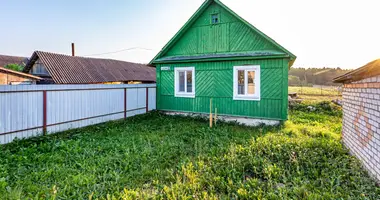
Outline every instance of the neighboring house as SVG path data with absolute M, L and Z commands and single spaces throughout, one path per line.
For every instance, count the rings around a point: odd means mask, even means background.
M 156 81 L 155 72 L 155 68 L 146 65 L 115 60 L 71 56 L 53 53 L 39 51 L 35 51 L 24 69 L 24 73 L 29 73 L 43 78 L 43 81 L 38 82 L 41 84 L 112 84 L 137 83 L 153 83 Z
M 39 77 L 24 73 L 12 70 L 2 67 L 0 67 L 0 85 L 18 85 L 22 84 L 25 85 L 36 84 L 37 80 L 38 81 L 42 79 Z
M 24 57 L 11 56 L 5 55 L 0 55 L 0 67 L 4 67 L 9 64 L 17 64 L 23 66 L 25 66 L 28 61 L 28 58 Z
M 199 113 L 210 113 L 210 99 L 214 100 L 212 108 L 217 108 L 218 115 L 237 116 L 261 119 L 267 119 L 275 123 L 287 119 L 288 101 L 288 71 L 296 59 L 294 55 L 232 11 L 218 0 L 207 0 L 190 19 L 168 43 L 150 63 L 156 66 L 157 78 L 157 109 L 167 111 Z M 258 122 L 269 122 L 265 120 L 250 120 Z
M 361 160 L 361 161 L 370 174 L 380 182 L 380 58 L 360 68 L 334 79 L 334 82 L 339 83 L 343 83 L 343 117 L 342 140 L 346 147 L 350 149 L 350 152 Z

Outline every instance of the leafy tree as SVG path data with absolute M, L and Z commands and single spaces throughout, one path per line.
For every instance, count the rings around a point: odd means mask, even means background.
M 301 82 L 300 83 L 300 84 L 305 85 L 339 85 L 331 81 L 335 78 L 344 74 L 348 73 L 350 70 L 346 70 L 339 68 L 292 68 L 289 72 L 289 76 L 295 76 L 299 78 Z M 296 80 L 293 77 L 292 80 Z
M 10 64 L 3 66 L 8 69 L 16 71 L 21 71 L 19 72 L 23 71 L 23 69 L 24 67 L 20 65 L 16 64 Z
M 297 76 L 289 75 L 288 80 L 288 84 L 291 85 L 300 85 L 301 83 L 301 81 L 299 77 Z

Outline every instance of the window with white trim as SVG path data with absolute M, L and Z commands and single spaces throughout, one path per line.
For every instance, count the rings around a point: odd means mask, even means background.
M 182 67 L 180 68 L 175 68 L 175 96 L 177 97 L 181 97 L 194 98 L 195 96 L 195 68 L 193 67 Z
M 236 100 L 254 100 L 258 101 L 261 99 L 260 92 L 260 66 L 256 65 L 254 66 L 236 66 L 235 65 L 233 74 L 234 88 L 234 95 L 233 99 Z

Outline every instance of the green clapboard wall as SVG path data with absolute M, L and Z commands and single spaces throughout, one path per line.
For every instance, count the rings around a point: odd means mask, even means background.
M 208 0 L 201 7 L 176 35 L 153 60 L 151 64 L 155 65 L 157 70 L 157 109 L 161 110 L 206 113 L 210 112 L 210 99 L 213 98 L 213 108 L 217 107 L 219 114 L 266 119 L 286 120 L 288 104 L 288 68 L 294 60 L 293 55 L 254 27 L 242 19 L 218 0 Z M 233 66 L 260 65 L 261 69 L 261 101 L 249 101 L 233 100 Z M 174 96 L 174 71 L 175 67 L 195 67 L 195 98 L 178 98 Z M 222 54 L 228 55 L 250 53 L 260 52 L 260 56 L 253 56 L 241 57 L 231 56 L 211 57 L 215 55 Z M 216 24 L 211 24 L 211 16 L 218 12 L 220 22 Z M 200 56 L 210 56 L 210 59 L 199 58 L 195 59 L 179 59 L 183 57 Z M 161 71 L 161 67 L 170 67 L 170 70 Z
M 288 92 L 287 88 L 288 80 L 287 78 L 288 72 L 287 68 L 288 64 L 288 59 L 274 59 L 270 60 L 251 60 L 231 61 L 209 62 L 189 63 L 167 64 L 161 64 L 157 65 L 157 110 L 209 113 L 210 109 L 210 99 L 213 98 L 213 107 L 218 109 L 218 113 L 222 114 L 238 116 L 243 116 L 266 119 L 286 120 L 288 104 L 287 97 Z M 241 101 L 233 100 L 233 66 L 240 66 L 246 64 L 261 65 L 261 101 Z M 195 98 L 178 98 L 174 96 L 174 67 L 186 67 L 189 66 L 195 66 Z M 160 71 L 161 66 L 170 66 L 171 69 L 167 71 Z

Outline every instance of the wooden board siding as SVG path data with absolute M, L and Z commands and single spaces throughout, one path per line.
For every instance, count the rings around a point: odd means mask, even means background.
M 237 52 L 268 50 L 281 51 L 279 48 L 238 19 L 229 12 L 214 2 L 208 7 L 181 38 L 178 38 L 174 44 L 162 57 L 168 56 L 191 55 L 214 53 Z M 219 13 L 220 19 L 220 23 L 216 24 L 210 24 L 211 15 L 215 13 Z
M 26 82 L 31 84 L 35 84 L 36 82 L 36 80 L 35 79 L 31 79 L 27 78 L 12 74 L 5 72 L 0 72 L 0 85 L 8 85 L 12 83 L 15 84 L 19 84 L 23 82 Z
M 157 65 L 157 107 L 159 110 L 180 111 L 189 112 L 208 113 L 210 109 L 209 104 L 210 98 L 212 98 L 214 106 L 218 108 L 218 113 L 228 115 L 243 116 L 266 119 L 287 120 L 287 115 L 288 101 L 287 97 L 288 91 L 287 87 L 288 65 L 289 59 L 266 59 L 264 60 L 223 61 L 217 62 L 183 63 L 173 64 L 161 64 Z M 241 101 L 233 100 L 233 66 L 240 66 L 243 65 L 261 65 L 261 101 Z M 179 67 L 191 67 L 195 67 L 195 98 L 178 98 L 174 97 L 174 68 Z M 161 66 L 170 66 L 170 71 L 161 71 Z
M 157 106 L 159 110 L 178 111 L 202 113 L 208 113 L 211 97 L 213 101 L 213 106 L 218 108 L 218 113 L 226 115 L 266 119 L 287 120 L 288 97 L 288 69 L 294 63 L 296 56 L 243 19 L 218 0 L 206 0 L 193 16 L 165 46 L 150 63 L 156 65 L 157 85 Z M 260 100 L 234 100 L 233 75 L 233 66 L 260 65 Z M 178 67 L 195 67 L 195 98 L 177 98 L 174 94 L 174 70 Z M 212 23 L 212 14 L 218 14 L 218 23 Z M 169 70 L 161 71 L 161 67 Z

